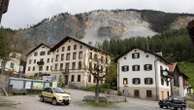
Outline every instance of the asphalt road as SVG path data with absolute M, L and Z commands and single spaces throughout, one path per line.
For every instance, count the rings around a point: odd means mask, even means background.
M 0 110 L 160 110 L 157 104 L 157 102 L 153 101 L 142 100 L 133 98 L 128 98 L 127 100 L 129 101 L 126 103 L 117 103 L 107 107 L 95 107 L 88 105 L 83 102 L 82 101 L 83 97 L 90 94 L 95 94 L 91 92 L 90 92 L 68 89 L 70 90 L 66 90 L 71 93 L 72 101 L 73 102 L 69 105 L 68 106 L 60 105 L 55 106 L 48 103 L 43 103 L 39 101 L 39 97 L 37 96 L 14 96 L 4 97 L 2 98 L 16 103 L 11 105 L 13 106 L 1 106 L 0 104 Z

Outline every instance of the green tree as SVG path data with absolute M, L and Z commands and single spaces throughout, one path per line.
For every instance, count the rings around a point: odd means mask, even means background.
M 10 46 L 9 48 L 10 44 L 10 38 L 9 40 L 10 32 L 9 34 L 10 31 L 9 30 L 1 29 L 0 30 L 0 54 L 1 66 L 1 70 L 0 74 L 3 74 L 5 69 L 5 66 L 7 62 L 9 59 L 9 54 L 11 51 Z

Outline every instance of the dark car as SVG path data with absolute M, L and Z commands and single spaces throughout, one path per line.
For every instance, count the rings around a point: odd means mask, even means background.
M 168 108 L 172 109 L 176 109 L 181 108 L 181 110 L 185 110 L 186 108 L 186 100 L 185 102 L 184 98 L 179 97 L 175 96 L 172 96 L 168 97 L 168 98 L 164 100 L 160 100 L 159 103 L 160 108 L 167 108 L 168 110 Z

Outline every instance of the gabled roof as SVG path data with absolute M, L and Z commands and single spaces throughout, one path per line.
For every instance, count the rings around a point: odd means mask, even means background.
M 79 43 L 89 48 L 94 50 L 99 51 L 107 55 L 109 55 L 109 53 L 97 48 L 87 44 L 76 39 L 69 36 L 66 36 L 66 37 L 62 39 L 62 40 L 52 47 L 50 51 L 54 51 L 62 45 L 67 41 L 69 40 L 69 39 Z
M 43 46 L 45 46 L 49 48 L 50 50 L 50 46 L 47 45 L 43 43 L 40 44 L 34 48 L 29 52 L 25 55 L 27 56 L 30 55 L 30 54 L 40 47 Z
M 166 59 L 159 55 L 151 51 L 139 48 L 132 48 L 131 50 L 127 51 L 115 59 L 115 61 L 117 61 L 122 57 L 131 51 L 135 49 L 138 49 L 147 53 L 151 54 L 155 56 L 161 60 L 168 64 L 169 64 L 171 63 L 166 60 Z
M 169 69 L 169 72 L 173 74 L 177 68 L 178 73 L 182 75 L 187 79 L 189 78 L 187 75 L 180 70 L 177 63 L 173 63 L 168 65 Z
M 169 70 L 170 72 L 174 72 L 176 68 L 177 64 L 178 63 L 171 63 L 173 64 L 168 64 Z

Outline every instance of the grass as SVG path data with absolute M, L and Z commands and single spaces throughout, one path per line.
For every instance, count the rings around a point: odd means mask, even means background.
M 191 100 L 187 101 L 188 107 L 194 109 L 194 101 L 189 101 Z

